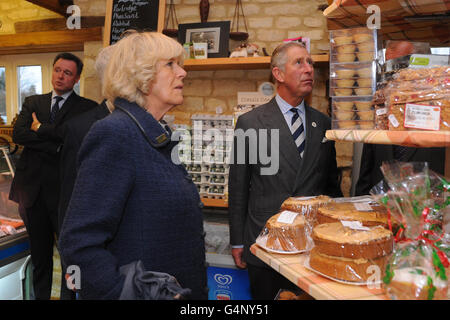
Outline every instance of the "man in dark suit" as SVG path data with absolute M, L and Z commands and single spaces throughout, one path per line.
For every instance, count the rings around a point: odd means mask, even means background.
M 386 161 L 396 160 L 406 162 L 428 162 L 429 168 L 435 172 L 443 175 L 445 170 L 445 148 L 418 148 L 393 145 L 369 144 L 364 144 L 362 153 L 359 177 L 355 189 L 355 194 L 356 196 L 369 194 L 371 188 L 378 184 L 383 179 L 383 175 L 379 167 Z
M 273 299 L 280 288 L 293 285 L 250 252 L 249 247 L 253 244 L 269 218 L 278 212 L 283 201 L 290 196 L 309 196 L 325 194 L 335 197 L 342 195 L 338 181 L 338 173 L 334 143 L 325 138 L 325 131 L 331 128 L 330 118 L 305 104 L 304 98 L 311 93 L 313 86 L 314 72 L 312 59 L 303 45 L 295 42 L 281 44 L 275 49 L 271 61 L 272 74 L 277 82 L 277 95 L 269 102 L 239 117 L 236 125 L 233 149 L 233 160 L 230 167 L 229 190 L 230 242 L 232 246 L 232 255 L 237 266 L 241 268 L 247 267 L 253 299 Z M 267 160 L 269 153 L 271 162 Z M 242 138 L 244 132 L 247 138 Z
M 84 138 L 94 123 L 110 114 L 113 109 L 112 104 L 105 99 L 100 105 L 72 119 L 65 124 L 64 131 L 64 138 L 60 161 L 60 183 L 61 187 L 59 204 L 58 209 L 58 236 L 62 226 L 66 211 L 68 207 L 77 175 L 77 159 L 78 153 Z M 113 50 L 114 46 L 107 46 L 98 53 L 95 63 L 95 67 L 97 75 L 100 79 L 100 83 L 103 83 L 103 75 L 108 62 Z M 75 300 L 75 292 L 67 288 L 65 276 L 67 267 L 63 261 L 61 261 L 62 268 L 61 291 L 61 300 Z
M 68 119 L 97 106 L 96 102 L 80 97 L 73 91 L 73 87 L 79 80 L 83 66 L 82 60 L 70 53 L 61 53 L 56 56 L 53 63 L 52 80 L 53 91 L 47 94 L 30 96 L 25 99 L 13 130 L 13 142 L 25 146 L 16 167 L 16 172 L 11 187 L 9 198 L 19 204 L 19 210 L 25 223 L 29 235 L 31 255 L 33 266 L 33 280 L 34 292 L 36 299 L 49 299 L 51 294 L 53 263 L 53 255 L 54 235 L 57 231 L 57 213 L 59 197 L 59 153 L 62 144 L 63 126 Z

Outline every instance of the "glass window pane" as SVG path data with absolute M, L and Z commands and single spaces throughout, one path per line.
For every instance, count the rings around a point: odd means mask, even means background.
M 36 94 L 42 94 L 42 79 L 41 66 L 17 66 L 18 84 L 18 90 L 19 112 L 20 110 L 25 98 L 28 96 Z
M 0 118 L 0 124 L 5 124 L 7 123 L 6 110 L 6 82 L 5 71 L 6 71 L 5 67 L 0 67 Z

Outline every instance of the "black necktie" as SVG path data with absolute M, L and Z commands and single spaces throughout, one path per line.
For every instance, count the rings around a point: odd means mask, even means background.
M 54 99 L 55 101 L 51 109 L 50 118 L 50 123 L 53 123 L 55 121 L 56 115 L 59 110 L 59 102 L 64 99 L 60 96 L 55 96 Z

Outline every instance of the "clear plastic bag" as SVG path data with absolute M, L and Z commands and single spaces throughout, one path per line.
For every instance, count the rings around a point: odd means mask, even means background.
M 398 231 L 394 231 L 396 244 L 394 249 L 394 253 L 388 262 L 383 280 L 386 291 L 392 299 L 446 299 L 448 287 L 446 270 L 449 266 L 448 256 L 450 236 L 443 227 L 443 222 L 450 212 L 450 183 L 443 177 L 429 170 L 427 163 L 412 162 L 408 163 L 393 161 L 382 164 L 381 169 L 387 183 L 381 183 L 373 188 L 371 192 L 375 199 L 386 207 L 390 216 L 400 221 L 400 227 Z
M 315 245 L 310 254 L 309 263 L 310 268 L 334 280 L 352 283 L 364 284 L 368 281 L 375 283 L 381 282 L 381 278 L 389 257 L 393 249 L 393 237 L 390 231 L 381 226 L 370 227 L 366 227 L 357 221 L 343 221 L 339 222 L 321 224 L 316 226 L 313 231 L 312 236 Z
M 291 197 L 285 200 L 281 206 L 280 212 L 270 218 L 256 240 L 256 243 L 267 250 L 280 253 L 297 253 L 310 251 L 314 244 L 311 237 L 311 233 L 316 220 L 317 209 L 332 200 L 327 196 L 322 196 L 304 197 Z

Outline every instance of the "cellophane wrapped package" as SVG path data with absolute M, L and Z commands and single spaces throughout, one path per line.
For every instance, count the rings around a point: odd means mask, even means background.
M 408 68 L 400 70 L 387 85 L 385 92 L 386 98 L 386 107 L 388 107 L 388 121 L 389 130 L 419 130 L 450 131 L 450 66 L 440 66 L 420 69 Z
M 309 267 L 325 276 L 337 281 L 355 284 L 379 283 L 383 275 L 389 256 L 392 252 L 393 248 L 393 239 L 392 232 L 380 225 L 371 227 L 363 226 L 360 221 L 343 221 L 337 222 L 320 224 L 314 227 L 312 235 L 315 245 L 310 254 L 309 261 Z
M 394 253 L 388 261 L 383 280 L 386 291 L 391 299 L 409 299 L 413 300 L 430 299 L 447 299 L 448 283 L 448 273 L 449 235 L 443 227 L 443 222 L 448 216 L 450 207 L 450 184 L 445 178 L 429 170 L 427 163 L 408 163 L 393 161 L 382 165 L 381 169 L 384 175 L 387 185 L 381 183 L 373 188 L 371 192 L 375 199 L 388 208 L 388 214 L 400 222 L 400 228 L 395 233 L 395 240 Z
M 315 221 L 315 216 L 319 207 L 332 199 L 326 196 L 315 196 L 313 197 L 291 197 L 285 200 L 281 206 L 280 211 L 269 219 L 260 234 L 256 240 L 257 244 L 267 250 L 280 253 L 297 253 L 310 251 L 314 244 L 311 238 L 312 229 Z

